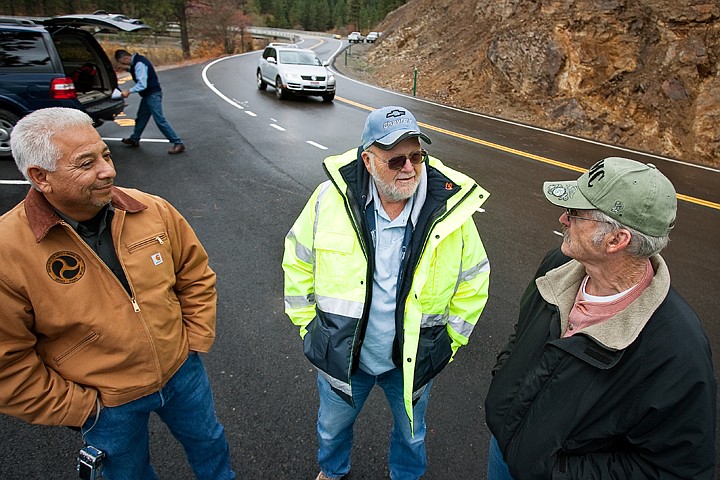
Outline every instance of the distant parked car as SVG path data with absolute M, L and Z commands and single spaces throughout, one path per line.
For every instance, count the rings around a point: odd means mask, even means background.
M 368 43 L 374 43 L 379 37 L 379 33 L 377 32 L 369 32 L 365 40 Z
M 38 20 L 21 17 L 0 17 L 0 157 L 10 157 L 11 153 L 9 143 L 11 131 L 20 118 L 38 109 L 52 107 L 63 107 L 79 109 L 87 113 L 98 127 L 104 120 L 113 120 L 125 107 L 123 98 L 113 98 L 112 93 L 118 86 L 116 73 L 110 60 L 87 27 L 97 31 L 123 31 L 130 32 L 151 28 L 138 21 L 116 14 L 101 14 L 70 15 Z
M 321 62 L 316 53 L 309 49 L 301 49 L 294 46 L 270 44 L 264 50 L 259 60 L 256 75 L 257 87 L 261 90 L 265 90 L 269 84 L 274 86 L 277 99 L 283 99 L 292 94 L 319 96 L 326 102 L 334 101 L 336 83 L 334 75 L 328 70 L 326 63 Z
M 349 43 L 361 43 L 365 40 L 364 39 L 363 35 L 359 32 L 352 32 L 348 35 L 348 39 Z

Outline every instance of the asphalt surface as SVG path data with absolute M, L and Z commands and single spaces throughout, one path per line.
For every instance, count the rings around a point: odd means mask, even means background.
M 484 402 L 494 358 L 516 319 L 518 299 L 546 251 L 560 243 L 558 218 L 562 212 L 545 201 L 541 191 L 542 181 L 570 179 L 602 157 L 616 154 L 654 163 L 673 180 L 679 193 L 689 197 L 679 203 L 678 223 L 665 254 L 675 285 L 701 316 L 715 353 L 715 368 L 719 370 L 720 330 L 717 319 L 720 293 L 716 275 L 720 268 L 720 172 L 682 164 L 443 107 L 376 89 L 339 76 L 336 102 L 326 105 L 318 97 L 277 101 L 271 86 L 265 92 L 256 89 L 254 75 L 258 52 L 160 72 L 166 117 L 188 145 L 187 153 L 170 157 L 167 144 L 151 121 L 139 149 L 126 148 L 118 140 L 129 135 L 138 100 L 130 96 L 126 116 L 98 128 L 114 154 L 118 185 L 138 188 L 167 198 L 185 215 L 205 245 L 218 276 L 218 328 L 215 348 L 203 357 L 213 384 L 219 418 L 225 425 L 238 478 L 313 479 L 317 473 L 315 424 L 317 407 L 316 374 L 304 357 L 298 331 L 283 313 L 281 257 L 284 237 L 315 186 L 325 179 L 321 166 L 323 157 L 356 147 L 368 109 L 397 103 L 412 110 L 433 142 L 428 151 L 474 178 L 492 194 L 475 219 L 493 265 L 490 301 L 469 343 L 434 383 L 427 417 L 428 479 L 483 479 L 489 435 L 484 422 Z M 75 454 L 82 444 L 79 434 L 65 428 L 28 425 L 0 415 L 0 479 L 74 479 Z M 386 459 L 391 416 L 380 391 L 373 393 L 356 423 L 351 480 L 387 478 Z M 161 479 L 192 479 L 181 448 L 159 421 L 151 420 L 151 459 Z M 24 197 L 28 186 L 0 182 L 0 213 L 6 212 Z M 306 39 L 324 60 L 338 51 L 340 41 Z M 21 179 L 12 161 L 1 161 L 0 180 Z

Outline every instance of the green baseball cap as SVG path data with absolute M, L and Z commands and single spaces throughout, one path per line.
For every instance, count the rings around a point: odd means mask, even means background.
M 545 182 L 543 189 L 545 196 L 551 203 L 565 208 L 582 209 L 597 209 L 622 224 L 650 236 L 659 237 L 667 235 L 674 225 L 677 207 L 677 199 L 675 190 L 671 182 L 653 165 L 618 157 L 608 157 L 598 162 L 575 181 L 565 181 Z

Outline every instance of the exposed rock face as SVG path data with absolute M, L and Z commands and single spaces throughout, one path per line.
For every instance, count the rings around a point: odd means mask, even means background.
M 394 12 L 377 28 L 383 32 L 382 39 L 371 48 L 368 58 L 376 82 L 395 90 L 412 93 L 413 69 L 418 68 L 417 96 L 578 135 L 704 164 L 720 167 L 720 0 L 412 0 Z

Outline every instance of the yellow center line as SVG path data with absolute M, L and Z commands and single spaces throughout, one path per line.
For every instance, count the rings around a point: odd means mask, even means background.
M 457 138 L 498 150 L 526 158 L 580 173 L 584 173 L 587 169 L 573 165 L 523 151 L 497 144 L 491 142 L 424 123 L 418 122 L 421 127 Z M 720 210 L 720 204 L 706 200 L 678 193 L 677 198 L 684 201 L 713 209 Z M 335 99 L 353 106 L 370 111 L 376 108 L 364 105 L 345 98 L 336 96 Z

